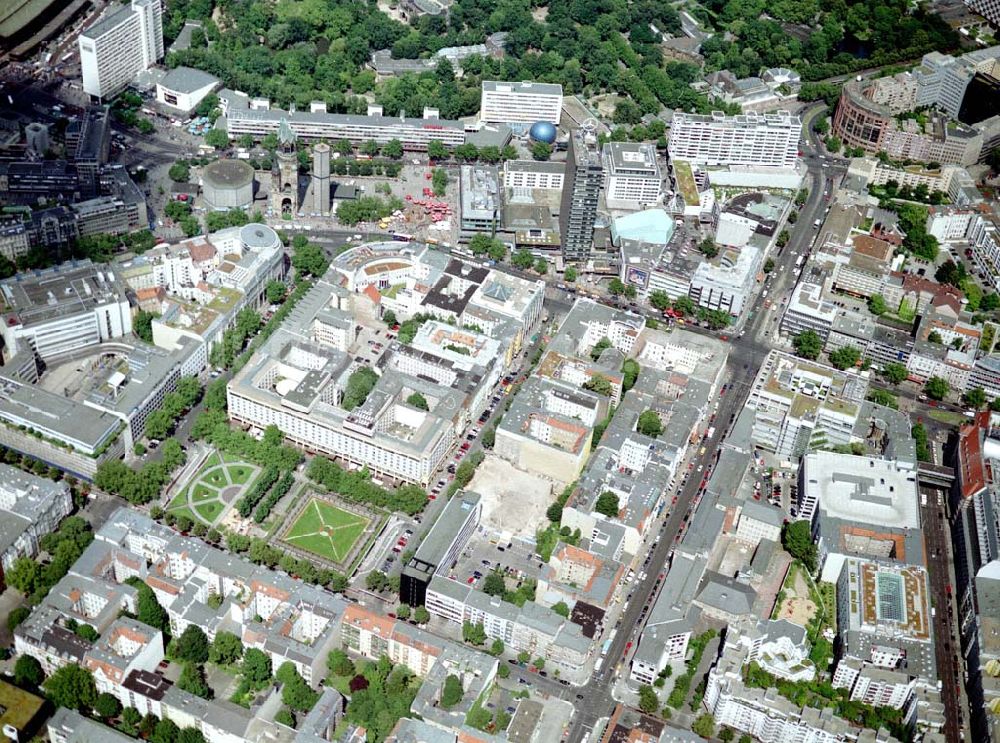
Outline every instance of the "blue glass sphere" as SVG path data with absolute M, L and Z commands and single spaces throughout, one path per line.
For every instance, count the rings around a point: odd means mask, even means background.
M 557 136 L 557 131 L 554 125 L 549 122 L 541 121 L 535 123 L 530 127 L 529 136 L 532 140 L 549 144 L 553 144 Z

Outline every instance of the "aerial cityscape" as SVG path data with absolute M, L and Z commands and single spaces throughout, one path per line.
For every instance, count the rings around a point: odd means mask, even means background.
M 666 0 L 12 0 L 0 4 L 0 731 L 10 741 L 209 743 L 1000 743 L 1000 473 L 1000 277 L 1000 1 Z

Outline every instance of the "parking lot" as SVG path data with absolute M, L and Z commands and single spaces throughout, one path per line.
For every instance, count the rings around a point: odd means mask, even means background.
M 507 580 L 509 589 L 514 589 L 520 581 L 529 578 L 537 580 L 544 564 L 534 553 L 533 548 L 526 541 L 519 539 L 500 541 L 481 527 L 470 540 L 451 573 L 457 580 L 472 584 L 477 585 L 481 578 L 494 569 L 500 569 Z
M 377 571 L 392 575 L 398 575 L 403 568 L 402 553 L 408 550 L 415 550 L 417 543 L 417 525 L 411 520 L 396 516 L 391 518 L 365 558 L 359 569 L 358 574 L 363 575 L 373 571 Z

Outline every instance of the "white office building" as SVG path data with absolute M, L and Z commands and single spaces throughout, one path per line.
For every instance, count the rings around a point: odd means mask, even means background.
M 671 159 L 710 165 L 736 165 L 790 168 L 796 163 L 802 124 L 800 118 L 787 112 L 764 114 L 751 113 L 735 116 L 727 116 L 720 112 L 714 112 L 710 115 L 698 115 L 675 112 L 671 124 L 668 148 Z
M 525 160 L 509 160 L 504 162 L 503 169 L 503 184 L 505 188 L 514 190 L 523 189 L 537 189 L 561 191 L 564 185 L 566 167 L 565 163 L 557 162 Z
M 78 44 L 81 61 L 83 91 L 98 99 L 108 99 L 120 92 L 141 72 L 153 66 L 164 54 L 162 19 L 163 10 L 161 0 L 132 0 L 131 6 L 118 8 L 79 35 Z
M 703 261 L 696 269 L 691 278 L 689 294 L 698 305 L 705 308 L 724 311 L 738 317 L 747 305 L 756 286 L 756 278 L 763 262 L 763 254 L 760 249 L 748 245 L 739 250 L 725 250 L 715 262 Z
M 517 123 L 530 124 L 542 121 L 558 125 L 561 117 L 563 94 L 562 85 L 532 82 L 509 82 L 483 81 L 481 91 L 481 107 L 480 118 L 485 123 Z
M 9 361 L 17 353 L 32 349 L 44 362 L 65 357 L 81 349 L 131 333 L 132 316 L 124 285 L 107 266 L 85 260 L 67 262 L 44 270 L 18 274 L 0 283 L 0 295 L 5 306 L 0 334 L 4 341 L 4 359 Z
M 657 159 L 656 147 L 651 143 L 609 142 L 604 145 L 602 153 L 604 165 L 606 199 L 608 207 L 614 209 L 636 208 L 659 203 L 663 179 Z
M 902 461 L 818 451 L 803 457 L 798 478 L 798 518 L 810 520 L 818 549 L 823 581 L 834 582 L 840 577 L 843 565 L 849 557 L 863 557 L 912 565 L 923 565 L 924 553 L 917 493 L 917 478 L 911 464 Z

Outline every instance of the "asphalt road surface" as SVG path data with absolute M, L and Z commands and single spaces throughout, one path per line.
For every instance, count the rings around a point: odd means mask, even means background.
M 944 735 L 949 743 L 959 743 L 964 725 L 964 720 L 962 699 L 963 695 L 960 651 L 953 599 L 950 567 L 952 563 L 950 529 L 946 506 L 947 492 L 921 485 L 921 520 L 934 616 L 932 621 L 935 643 L 937 674 L 941 684 L 941 696 L 945 709 Z
M 812 229 L 813 221 L 822 217 L 826 204 L 825 194 L 845 170 L 844 161 L 822 156 L 808 125 L 803 152 L 808 174 L 805 186 L 808 191 L 807 199 L 800 209 L 797 223 L 790 227 L 790 240 L 783 250 L 772 253 L 776 265 L 767 282 L 774 306 L 771 311 L 764 311 L 765 298 L 759 293 L 752 308 L 753 318 L 731 340 L 726 376 L 731 386 L 720 399 L 716 420 L 720 423 L 716 438 L 706 444 L 704 454 L 694 459 L 695 468 L 703 465 L 705 473 L 716 462 L 719 447 L 728 432 L 731 422 L 743 407 L 751 384 L 771 345 L 765 340 L 779 324 L 780 295 L 794 284 L 793 269 L 798 256 L 807 253 L 817 233 Z M 660 531 L 660 540 L 651 553 L 646 579 L 635 586 L 632 599 L 623 611 L 620 626 L 634 630 L 617 634 L 601 671 L 585 686 L 575 688 L 577 713 L 569 730 L 568 740 L 574 743 L 584 740 L 600 719 L 608 717 L 616 703 L 609 692 L 619 662 L 626 660 L 626 644 L 631 642 L 628 652 L 633 652 L 642 629 L 640 618 L 643 608 L 654 600 L 658 578 L 679 533 L 689 518 L 702 478 L 692 476 L 677 494 L 677 501 Z M 532 679 L 540 689 L 565 697 L 563 688 L 555 681 Z M 687 326 L 695 332 L 716 336 L 727 332 L 714 333 L 695 326 Z M 804 114 L 807 125 L 820 107 L 815 106 Z M 625 661 L 621 673 L 626 676 L 630 669 Z

